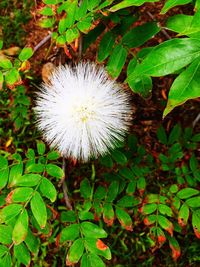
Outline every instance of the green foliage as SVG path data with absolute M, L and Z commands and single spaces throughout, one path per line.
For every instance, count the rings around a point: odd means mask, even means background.
M 187 100 L 199 97 L 200 93 L 198 77 L 199 77 L 199 19 L 200 13 L 198 9 L 194 16 L 183 15 L 183 14 L 168 18 L 167 28 L 189 38 L 175 38 L 163 42 L 152 49 L 148 50 L 143 54 L 142 50 L 138 52 L 137 48 L 143 45 L 162 30 L 161 26 L 156 22 L 148 22 L 136 27 L 134 23 L 139 18 L 139 14 L 131 12 L 131 7 L 140 6 L 146 2 L 156 2 L 155 0 L 145 1 L 141 0 L 131 1 L 125 0 L 115 4 L 115 1 L 82 1 L 79 7 L 77 0 L 69 0 L 67 1 L 42 1 L 47 5 L 38 12 L 44 16 L 39 23 L 40 27 L 50 28 L 54 31 L 52 35 L 57 44 L 64 47 L 68 56 L 71 57 L 70 53 L 66 49 L 66 45 L 71 43 L 78 39 L 81 34 L 85 34 L 84 41 L 89 44 L 93 42 L 103 31 L 104 33 L 99 45 L 99 49 L 97 58 L 100 63 L 106 60 L 106 66 L 107 70 L 112 77 L 116 78 L 124 71 L 127 77 L 124 81 L 129 85 L 133 92 L 137 93 L 144 97 L 150 97 L 152 89 L 152 77 L 157 77 L 176 73 L 174 72 L 180 71 L 179 75 L 175 80 L 170 89 L 167 105 L 163 115 L 164 117 L 176 107 L 186 102 Z M 160 14 L 164 14 L 170 9 L 178 5 L 183 5 L 191 2 L 191 0 L 170 1 L 170 0 L 165 2 Z M 104 28 L 100 25 L 104 23 L 111 24 L 111 27 Z M 94 26 L 98 22 L 99 26 L 93 30 Z M 60 13 L 66 14 L 60 19 Z
M 100 176 L 103 183 L 102 176 L 107 186 L 99 184 L 99 179 L 95 177 L 94 165 L 92 169 L 91 178 L 85 178 L 80 183 L 80 197 L 73 202 L 73 211 L 61 211 L 61 221 L 56 220 L 56 225 L 60 224 L 59 229 L 50 224 L 53 215 L 51 207 L 57 198 L 57 189 L 54 181 L 63 178 L 63 172 L 55 160 L 60 159 L 56 151 L 46 152 L 46 147 L 41 141 L 37 142 L 37 156 L 32 148 L 28 150 L 24 159 L 18 154 L 0 157 L 0 166 L 2 174 L 1 187 L 6 193 L 3 205 L 0 212 L 0 238 L 2 253 L 1 261 L 5 260 L 11 266 L 10 255 L 14 254 L 17 261 L 27 265 L 31 262 L 30 253 L 37 254 L 40 248 L 41 241 L 32 234 L 37 229 L 38 233 L 54 231 L 58 234 L 57 246 L 69 246 L 66 257 L 66 264 L 70 265 L 79 262 L 83 267 L 96 262 L 101 266 L 105 266 L 103 259 L 111 260 L 111 252 L 109 248 L 101 239 L 107 238 L 110 233 L 109 227 L 121 228 L 122 232 L 129 231 L 131 236 L 136 223 L 146 228 L 145 234 L 150 243 L 147 247 L 161 248 L 168 240 L 172 255 L 175 261 L 181 254 L 181 247 L 179 243 L 182 228 L 189 231 L 192 226 L 195 235 L 199 238 L 200 234 L 200 221 L 199 217 L 200 199 L 200 191 L 196 188 L 200 178 L 200 170 L 194 153 L 192 153 L 185 163 L 184 158 L 190 151 L 195 149 L 199 141 L 198 135 L 189 134 L 189 128 L 184 131 L 176 124 L 168 135 L 163 127 L 158 128 L 157 134 L 161 145 L 160 152 L 153 151 L 153 156 L 146 151 L 144 147 L 140 145 L 134 135 L 129 136 L 127 143 L 98 161 L 103 166 L 104 172 Z M 161 181 L 163 186 L 158 186 L 156 177 L 160 173 L 165 172 L 168 179 Z M 76 190 L 70 194 L 73 200 L 73 194 L 77 194 Z M 7 245 L 12 249 L 7 250 Z
M 24 0 L 17 3 L 16 3 L 12 0 L 2 0 L 0 3 L 0 25 L 4 25 L 1 29 L 0 38 L 2 33 L 3 39 L 6 40 L 6 43 L 9 48 L 13 44 L 17 45 L 22 46 L 25 44 L 25 38 L 26 32 L 23 26 L 25 24 L 31 19 L 30 10 L 34 3 L 32 1 L 28 1 Z
M 32 79 L 28 72 L 31 67 L 30 62 L 35 50 L 30 47 L 18 48 L 10 44 L 24 46 L 22 24 L 27 22 L 31 5 L 25 0 L 15 6 L 12 1 L 1 1 L 0 6 L 0 23 L 4 26 L 2 35 L 4 42 L 0 40 L 0 128 L 0 260 L 0 266 L 47 266 L 48 250 L 56 247 L 57 256 L 51 261 L 60 266 L 79 264 L 82 267 L 94 266 L 101 267 L 107 266 L 112 253 L 119 261 L 117 266 L 132 266 L 134 261 L 143 266 L 152 266 L 155 258 L 154 251 L 171 249 L 173 260 L 177 261 L 182 253 L 184 258 L 187 252 L 191 256 L 185 264 L 198 264 L 200 249 L 194 236 L 200 239 L 200 193 L 199 189 L 200 173 L 197 151 L 200 140 L 200 134 L 193 134 L 191 128 L 183 128 L 177 123 L 169 132 L 161 125 L 157 130 L 158 144 L 149 148 L 144 146 L 134 134 L 130 134 L 125 144 L 119 144 L 118 148 L 93 163 L 91 172 L 87 166 L 73 166 L 64 171 L 58 151 L 50 150 L 40 139 L 35 142 L 37 133 L 31 127 L 33 116 L 30 108 L 32 95 L 28 92 L 27 79 Z M 169 90 L 167 103 L 163 116 L 168 115 L 173 109 L 189 100 L 200 96 L 200 21 L 199 0 L 195 4 L 195 11 L 193 15 L 179 14 L 168 18 L 164 26 L 157 21 L 141 22 L 140 6 L 147 2 L 158 2 L 158 0 L 124 0 L 120 1 L 94 0 L 84 0 L 80 2 L 76 0 L 42 0 L 43 4 L 36 12 L 39 18 L 38 25 L 52 31 L 51 49 L 53 45 L 64 48 L 65 53 L 70 59 L 77 50 L 77 44 L 82 38 L 84 52 L 98 39 L 97 61 L 105 66 L 110 76 L 121 81 L 134 92 L 146 98 L 151 96 L 154 78 L 162 76 L 171 75 L 176 76 Z M 167 13 L 171 8 L 193 2 L 189 0 L 166 0 L 159 15 Z M 157 43 L 152 42 L 154 36 L 160 36 L 165 29 L 176 33 L 177 37 Z M 148 259 L 142 260 L 147 252 Z M 66 192 L 66 182 L 70 192 Z

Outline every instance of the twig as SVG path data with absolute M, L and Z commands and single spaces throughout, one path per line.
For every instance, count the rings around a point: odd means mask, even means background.
M 167 39 L 171 39 L 171 37 L 167 32 L 165 29 L 161 28 L 161 32 L 164 34 Z M 153 20 L 155 20 L 154 16 L 148 11 L 147 12 L 148 16 Z
M 50 34 L 43 38 L 34 48 L 34 52 L 35 52 L 42 46 L 51 39 L 52 34 L 50 32 Z
M 195 119 L 192 124 L 193 128 L 194 128 L 200 119 L 200 112 Z
M 78 50 L 78 59 L 81 60 L 82 56 L 83 41 L 83 36 L 81 32 L 80 33 L 79 41 Z M 79 0 L 79 8 L 81 6 L 82 2 L 82 0 Z
M 79 43 L 78 51 L 78 55 L 79 61 L 81 59 L 82 55 L 83 41 L 83 37 L 81 33 L 80 32 Z
M 62 168 L 64 173 L 64 177 L 62 179 L 60 183 L 60 185 L 62 185 L 63 192 L 64 194 L 64 198 L 66 205 L 69 210 L 72 210 L 73 209 L 68 196 L 68 188 L 65 180 L 66 178 L 66 160 L 63 156 L 63 161 Z

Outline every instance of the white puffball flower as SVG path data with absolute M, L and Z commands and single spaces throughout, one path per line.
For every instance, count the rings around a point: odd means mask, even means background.
M 93 157 L 95 158 L 106 153 L 109 149 L 113 149 L 117 141 L 122 141 L 124 136 L 128 129 L 131 118 L 131 107 L 129 98 L 129 94 L 124 91 L 116 82 L 110 79 L 103 67 L 98 67 L 93 63 L 80 63 L 73 68 L 66 65 L 57 67 L 50 78 L 50 84 L 44 84 L 43 82 L 40 92 L 37 93 L 36 104 L 34 109 L 36 113 L 38 129 L 42 131 L 44 138 L 50 145 L 54 147 L 65 157 L 70 157 L 85 162 Z

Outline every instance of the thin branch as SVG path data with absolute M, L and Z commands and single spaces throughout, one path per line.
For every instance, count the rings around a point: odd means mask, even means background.
M 79 41 L 78 52 L 78 59 L 80 60 L 82 58 L 82 54 L 83 42 L 83 36 L 81 32 L 80 33 Z M 79 0 L 79 8 L 81 6 L 82 2 L 82 0 Z
M 62 179 L 59 184 L 60 186 L 62 185 L 63 192 L 64 194 L 64 198 L 66 205 L 69 210 L 72 210 L 73 209 L 70 201 L 68 195 L 68 188 L 65 180 L 66 178 L 66 160 L 63 156 L 63 161 L 62 168 L 64 173 L 64 177 Z
M 171 37 L 167 32 L 165 29 L 161 28 L 161 32 L 164 34 L 167 39 L 171 39 Z M 147 12 L 148 16 L 153 20 L 155 20 L 154 16 L 148 11 Z
M 193 128 L 194 128 L 200 119 L 200 112 L 195 119 L 192 124 Z
M 82 57 L 82 53 L 83 45 L 83 36 L 80 32 L 79 43 L 78 51 L 78 55 L 79 61 Z
M 42 46 L 51 39 L 52 34 L 50 32 L 50 34 L 43 38 L 34 48 L 34 52 L 35 52 Z

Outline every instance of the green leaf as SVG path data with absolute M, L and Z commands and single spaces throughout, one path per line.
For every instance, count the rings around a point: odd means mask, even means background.
M 41 19 L 38 24 L 39 24 L 40 27 L 45 28 L 49 28 L 53 27 L 53 26 L 55 22 L 55 18 L 44 18 L 46 19 Z
M 179 139 L 181 135 L 181 128 L 179 124 L 176 124 L 171 131 L 168 139 L 168 144 L 170 145 L 179 140 Z
M 0 71 L 0 87 L 1 89 L 3 85 L 4 77 L 2 71 Z
M 177 196 L 181 199 L 186 199 L 196 195 L 199 194 L 199 190 L 192 188 L 185 188 L 181 190 L 177 193 Z
M 187 4 L 191 2 L 191 0 L 167 0 L 165 3 L 165 4 L 162 9 L 160 13 L 163 14 L 164 14 L 170 9 L 178 5 L 183 5 Z
M 85 237 L 94 238 L 105 238 L 107 237 L 107 233 L 101 228 L 95 224 L 90 222 L 82 222 L 81 225 L 81 229 L 82 233 Z
M 51 4 L 49 5 L 53 4 L 51 5 L 57 4 L 58 0 L 41 0 L 46 4 Z
M 106 32 L 100 42 L 98 50 L 98 61 L 101 62 L 107 58 L 111 53 L 115 42 L 115 40 L 114 36 L 111 31 L 107 31 L 109 32 Z
M 40 10 L 39 9 L 39 14 L 46 16 L 53 16 L 54 14 L 54 13 L 51 7 L 45 6 L 47 7 L 45 7 Z
M 99 162 L 100 160 L 100 164 L 106 167 L 111 168 L 113 167 L 113 162 L 111 157 L 109 156 L 111 155 L 105 155 L 107 156 L 100 157 Z
M 79 224 L 72 224 L 64 228 L 61 232 L 60 242 L 62 243 L 66 241 L 72 241 L 79 237 Z
M 77 23 L 77 26 L 80 31 L 86 34 L 87 34 L 92 25 L 92 19 L 94 19 L 90 16 L 88 17 L 87 17 Z
M 5 187 L 8 181 L 9 176 L 9 172 L 8 161 L 7 159 L 0 155 L 0 190 Z
M 76 20 L 79 21 L 84 17 L 85 17 L 86 13 L 87 13 L 88 1 L 89 0 L 83 0 L 80 4 L 79 8 L 77 9 L 76 10 L 76 15 L 75 13 L 76 17 Z
M 50 160 L 58 160 L 56 159 L 60 158 L 60 156 L 58 152 L 56 151 L 50 151 L 47 155 L 47 159 Z
M 194 10 L 199 10 L 200 5 L 200 1 L 198 0 L 195 1 L 195 6 Z
M 0 245 L 0 258 L 1 258 L 6 254 L 9 252 L 9 248 L 3 245 Z
M 111 155 L 112 155 L 113 159 L 119 164 L 121 165 L 125 165 L 127 162 L 128 161 L 126 157 L 122 152 L 118 150 L 114 150 Z
M 39 250 L 39 244 L 40 246 L 39 238 L 34 235 L 30 230 L 31 229 L 28 229 L 28 233 L 25 240 L 25 243 L 28 248 L 33 254 L 37 254 Z
M 136 187 L 136 181 L 131 181 L 130 183 L 129 181 L 126 191 L 127 194 L 131 194 L 135 193 Z
M 120 169 L 119 174 L 127 179 L 132 180 L 134 179 L 134 174 L 133 173 L 129 168 L 125 167 L 125 168 Z
M 28 187 L 22 187 L 17 188 L 11 191 L 7 197 L 6 200 L 8 203 L 17 202 L 25 202 L 29 200 L 33 192 L 33 189 Z
M 88 254 L 84 254 L 81 260 L 81 267 L 90 267 L 95 266 L 102 267 L 106 267 L 106 266 L 99 256 L 93 253 L 86 253 Z
M 103 219 L 105 223 L 109 226 L 113 226 L 112 225 L 114 221 L 114 216 L 115 216 L 113 208 L 111 203 L 105 203 L 103 207 Z
M 142 76 L 138 76 L 133 80 L 131 79 L 128 83 L 133 92 L 140 94 L 142 97 L 146 98 L 150 97 L 152 89 L 152 80 L 150 76 L 144 75 L 140 75 Z
M 110 7 L 109 11 L 114 12 L 115 12 L 119 10 L 127 7 L 136 6 L 140 6 L 144 4 L 146 2 L 156 2 L 160 0 L 125 0 L 115 5 L 111 8 Z
M 3 244 L 8 245 L 12 243 L 12 232 L 13 230 L 11 226 L 4 225 L 0 225 L 0 242 Z M 1 253 L 1 246 L 0 248 L 0 255 Z M 0 256 L 1 258 L 1 254 Z
M 184 29 L 183 30 L 180 34 L 183 35 L 189 35 L 195 38 L 196 37 L 200 37 L 200 10 L 198 10 L 194 15 L 190 24 Z
M 177 184 L 173 184 L 172 186 L 171 184 L 169 191 L 173 194 L 177 193 L 178 191 L 178 185 Z
M 134 203 L 136 200 L 133 196 L 126 196 L 126 195 L 122 197 L 117 203 L 118 206 L 121 207 L 133 207 Z
M 90 198 L 91 194 L 91 190 L 92 190 L 89 180 L 87 178 L 83 179 L 83 180 L 80 185 L 80 188 L 81 196 L 86 199 L 89 198 Z
M 50 199 L 51 202 L 55 202 L 57 196 L 57 192 L 55 187 L 51 181 L 46 178 L 43 178 L 40 184 L 39 188 L 43 196 L 44 196 L 49 199 Z
M 5 82 L 10 85 L 12 85 L 16 83 L 20 78 L 19 71 L 17 69 L 13 68 L 11 69 L 6 73 L 5 78 Z
M 105 29 L 105 24 L 104 26 L 101 22 L 99 25 L 92 30 L 87 33 L 87 35 L 82 36 L 84 37 L 83 40 L 84 38 L 83 45 L 83 51 L 85 52 L 88 47 L 93 43 L 96 41 L 96 40 Z
M 100 200 L 104 198 L 105 198 L 106 194 L 106 190 L 105 187 L 101 186 L 98 186 L 96 190 L 94 195 L 94 199 L 96 199 Z
M 127 68 L 127 76 L 129 76 L 134 70 L 137 64 L 137 58 L 135 57 L 133 57 L 130 61 Z
M 3 40 L 0 40 L 0 51 L 3 47 Z
M 18 57 L 21 61 L 25 61 L 29 59 L 33 54 L 33 49 L 29 47 L 26 47 L 22 49 Z
M 60 218 L 61 222 L 76 222 L 76 213 L 74 211 L 70 210 L 69 211 L 65 211 L 61 212 L 61 214 Z
M 148 216 L 144 218 L 144 224 L 149 226 L 150 225 L 154 224 L 157 220 L 157 216 L 154 214 L 150 215 L 148 215 Z
M 144 177 L 139 177 L 139 179 L 137 181 L 137 186 L 138 190 L 144 190 L 146 186 L 146 181 Z
M 159 140 L 162 144 L 167 145 L 168 141 L 167 140 L 167 135 L 163 126 L 161 125 L 157 130 L 157 136 Z
M 142 212 L 146 215 L 150 214 L 156 211 L 157 209 L 157 204 L 153 203 L 151 204 L 147 204 L 142 207 Z
M 195 234 L 199 239 L 200 237 L 200 210 L 197 210 L 193 212 L 192 217 L 192 224 Z
M 5 223 L 7 224 L 20 213 L 23 207 L 22 205 L 18 204 L 11 204 L 7 206 L 0 210 L 0 223 Z
M 67 43 L 71 43 L 76 39 L 79 37 L 79 32 L 77 28 L 72 28 L 74 29 L 68 29 L 65 34 L 65 38 Z
M 160 201 L 159 196 L 158 194 L 148 194 L 146 198 L 145 199 L 146 202 L 149 203 L 156 203 Z
M 63 35 L 59 36 L 56 38 L 56 43 L 59 45 L 64 45 L 66 42 L 65 36 Z
M 189 161 L 190 168 L 194 174 L 198 169 L 198 161 L 194 154 L 193 153 Z
M 111 258 L 111 253 L 109 247 L 106 246 L 100 239 L 90 238 L 85 238 L 85 246 L 87 249 L 87 251 L 91 251 L 89 252 L 102 256 L 108 260 L 112 259 Z
M 37 141 L 37 151 L 39 155 L 44 155 L 46 148 L 45 143 L 41 141 Z
M 156 77 L 167 75 L 176 71 L 186 66 L 187 65 L 200 55 L 200 44 L 198 40 L 194 39 L 187 38 L 177 39 L 175 38 L 170 40 L 166 41 L 152 49 L 150 53 L 146 56 L 142 63 L 137 65 L 133 73 L 128 77 L 127 81 L 129 82 L 134 79 L 138 76 L 145 75 Z
M 75 240 L 71 247 L 70 247 L 67 257 L 68 260 L 70 264 L 77 263 L 79 261 L 83 254 L 84 250 L 84 246 L 83 239 L 79 238 L 80 239 Z
M 132 29 L 125 34 L 122 39 L 122 44 L 128 47 L 129 48 L 133 48 L 138 47 L 142 45 L 153 36 L 157 34 L 160 30 L 160 29 L 157 24 L 157 22 L 148 22 L 144 24 L 136 27 Z
M 78 0 L 70 0 L 66 3 L 68 4 L 66 11 L 67 11 L 66 24 L 65 23 L 66 27 L 67 28 L 68 28 L 72 27 L 75 21 L 76 10 L 78 9 L 77 2 L 78 4 Z
M 170 217 L 174 216 L 173 215 L 172 209 L 168 206 L 164 204 L 158 204 L 158 209 L 161 214 L 166 215 Z
M 128 54 L 125 48 L 120 44 L 119 44 L 117 45 L 116 45 L 110 57 L 107 65 L 107 69 L 109 73 L 113 78 L 118 77 L 121 72 L 126 60 Z
M 119 182 L 117 181 L 113 181 L 108 188 L 108 191 L 106 201 L 111 202 L 117 197 L 119 190 Z
M 54 164 L 47 164 L 46 166 L 46 170 L 49 175 L 54 177 L 57 178 L 63 178 L 64 176 L 64 171 L 58 166 Z
M 179 225 L 183 227 L 183 226 L 187 225 L 188 220 L 189 216 L 189 209 L 188 205 L 184 203 L 181 207 L 179 211 L 178 217 L 178 221 Z
M 187 199 L 186 204 L 191 208 L 196 208 L 200 207 L 200 196 L 196 197 L 194 197 Z
M 194 137 L 193 135 L 191 139 L 192 141 L 193 142 L 200 142 L 200 133 L 195 134 Z
M 12 68 L 12 63 L 8 58 L 4 58 L 2 59 L 1 57 L 0 63 L 0 67 L 4 69 L 8 69 Z
M 15 185 L 15 181 L 19 179 L 21 176 L 23 172 L 23 164 L 21 161 L 19 164 L 15 164 L 15 165 L 11 167 L 9 176 L 9 180 L 8 187 L 12 187 L 12 185 Z
M 37 222 L 41 228 L 44 228 L 46 226 L 47 218 L 47 212 L 45 204 L 41 196 L 38 192 L 35 192 L 34 196 L 32 198 L 30 203 L 31 209 L 32 212 Z
M 80 220 L 94 220 L 94 214 L 91 212 L 84 210 L 83 211 L 79 211 L 78 216 Z
M 1 258 L 0 261 L 0 266 L 3 267 L 11 267 L 12 266 L 12 262 L 10 253 L 8 252 L 4 254 L 6 255 L 2 257 L 4 258 Z
M 30 164 L 26 169 L 27 173 L 28 172 L 43 173 L 44 171 L 45 165 L 40 163 L 32 163 L 34 164 Z
M 28 214 L 25 208 L 22 213 L 19 216 L 15 224 L 12 235 L 12 239 L 14 243 L 14 244 L 18 245 L 19 244 L 25 240 L 28 233 Z
M 179 14 L 168 18 L 167 23 L 166 21 L 166 26 L 168 29 L 178 33 L 182 32 L 189 27 L 192 21 L 193 17 L 193 16 L 186 15 L 182 14 Z
M 24 244 L 25 243 L 22 243 L 18 245 L 14 245 L 14 255 L 21 264 L 22 262 L 25 266 L 29 266 L 31 259 L 30 254 L 27 248 Z
M 35 151 L 34 150 L 29 148 L 26 154 L 26 157 L 29 159 L 34 159 L 35 157 Z
M 38 174 L 24 174 L 26 175 L 16 177 L 9 186 L 9 187 L 18 186 L 23 186 L 27 187 L 31 186 L 35 186 L 39 183 L 42 178 L 42 176 Z
M 87 6 L 89 11 L 92 11 L 96 6 L 100 4 L 101 1 L 99 0 L 88 0 L 88 2 Z
M 157 217 L 158 219 L 158 223 L 161 227 L 162 228 L 168 232 L 169 232 L 172 237 L 173 233 L 173 229 L 174 229 L 173 225 L 166 217 L 162 215 L 158 215 Z
M 58 32 L 61 34 L 65 32 L 67 28 L 66 22 L 66 18 L 62 18 L 64 19 L 60 19 L 58 25 Z
M 163 116 L 165 116 L 172 110 L 177 106 L 178 106 L 186 102 L 187 100 L 196 98 L 200 96 L 200 84 L 199 86 L 200 80 L 200 60 L 198 59 L 197 59 L 184 71 L 176 78 L 171 87 L 169 92 L 167 106 L 164 111 Z
M 127 212 L 123 209 L 119 208 L 116 208 L 116 215 L 120 223 L 126 230 L 131 231 L 133 230 L 132 222 L 131 218 Z

